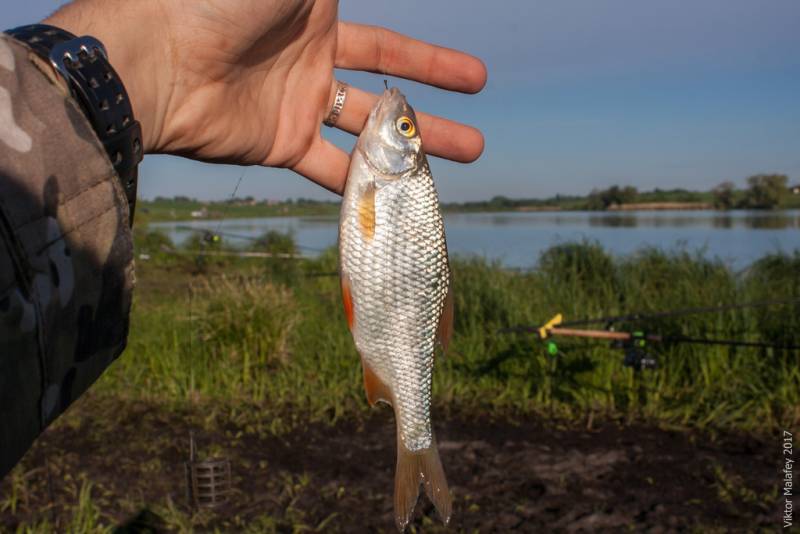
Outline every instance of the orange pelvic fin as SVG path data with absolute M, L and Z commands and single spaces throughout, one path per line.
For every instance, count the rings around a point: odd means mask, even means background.
M 362 193 L 358 201 L 358 214 L 359 226 L 363 235 L 366 240 L 370 240 L 374 237 L 375 231 L 375 187 L 374 183 L 369 183 L 366 188 Z
M 377 402 L 382 401 L 388 404 L 391 404 L 392 395 L 390 389 L 380 379 L 374 372 L 362 357 L 362 364 L 364 384 L 366 395 L 370 406 L 374 406 Z
M 399 531 L 403 532 L 412 517 L 419 493 L 419 487 L 422 482 L 426 493 L 434 505 L 440 517 L 446 525 L 449 521 L 452 510 L 452 500 L 435 441 L 430 448 L 416 452 L 409 451 L 402 442 L 398 432 L 398 450 L 395 480 L 395 494 L 394 499 L 396 524 Z
M 441 343 L 444 353 L 446 353 L 453 334 L 454 322 L 454 302 L 452 284 L 450 284 L 445 300 L 437 331 L 437 340 Z
M 351 332 L 354 324 L 354 310 L 351 290 L 349 281 L 343 274 L 340 278 L 342 293 L 342 297 L 346 319 Z

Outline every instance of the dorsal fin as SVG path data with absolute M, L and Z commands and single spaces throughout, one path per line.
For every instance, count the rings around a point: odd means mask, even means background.
M 440 318 L 437 333 L 437 340 L 441 343 L 444 353 L 446 353 L 453 333 L 454 321 L 454 302 L 452 285 L 451 281 L 447 294 L 445 298 L 443 310 Z

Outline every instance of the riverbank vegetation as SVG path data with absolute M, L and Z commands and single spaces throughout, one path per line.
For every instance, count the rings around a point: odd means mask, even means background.
M 659 358 L 658 370 L 637 372 L 622 365 L 622 351 L 599 342 L 564 342 L 557 357 L 548 354 L 546 345 L 531 336 L 499 333 L 514 325 L 541 325 L 558 311 L 570 319 L 800 297 L 800 253 L 768 255 L 740 274 L 733 273 L 723 262 L 686 251 L 665 252 L 648 248 L 626 258 L 613 257 L 593 242 L 554 246 L 542 255 L 536 268 L 525 272 L 508 271 L 478 258 L 453 260 L 457 318 L 452 354 L 438 360 L 435 390 L 438 402 L 488 411 L 545 412 L 576 418 L 592 411 L 610 417 L 640 417 L 678 424 L 762 429 L 798 421 L 800 405 L 800 356 L 796 351 L 700 346 L 681 344 L 649 347 Z M 155 251 L 149 262 L 139 262 L 140 282 L 126 357 L 117 362 L 98 385 L 98 391 L 122 391 L 179 402 L 201 399 L 264 403 L 275 416 L 272 423 L 279 426 L 287 408 L 307 414 L 312 420 L 330 420 L 364 410 L 357 359 L 340 307 L 336 252 L 332 248 L 313 260 L 257 260 L 222 257 L 185 258 Z M 800 346 L 800 302 L 772 309 L 747 309 L 614 325 L 664 335 L 759 340 Z M 253 247 L 275 252 L 291 252 L 290 239 L 271 235 Z M 153 243 L 153 234 L 144 234 L 141 247 Z
M 295 439 L 312 429 L 372 426 L 376 416 L 365 401 L 359 360 L 342 314 L 335 248 L 305 260 L 174 255 L 165 235 L 136 231 L 136 253 L 148 255 L 137 264 L 137 285 L 128 348 L 93 387 L 86 401 L 60 418 L 51 434 L 59 437 L 58 456 L 49 456 L 48 476 L 62 477 L 78 503 L 66 516 L 34 516 L 23 495 L 48 494 L 38 466 L 44 453 L 37 449 L 16 469 L 0 494 L 2 524 L 42 531 L 70 528 L 75 521 L 91 525 L 75 532 L 99 531 L 106 518 L 149 502 L 172 529 L 207 528 L 214 516 L 192 514 L 183 506 L 175 471 L 185 458 L 185 439 L 190 429 L 215 437 L 209 453 L 224 453 L 223 449 L 244 451 L 239 467 L 259 474 L 268 467 L 254 456 L 267 458 L 288 441 L 312 450 L 315 444 Z M 434 390 L 435 421 L 472 419 L 513 426 L 521 421 L 549 421 L 561 428 L 624 425 L 765 436 L 779 428 L 796 428 L 800 422 L 800 354 L 797 350 L 655 343 L 644 350 L 657 360 L 657 369 L 636 370 L 624 364 L 625 350 L 597 341 L 556 340 L 555 349 L 532 335 L 502 332 L 510 326 L 543 324 L 556 313 L 564 313 L 566 320 L 780 299 L 800 299 L 800 252 L 769 255 L 738 274 L 721 261 L 692 252 L 644 249 L 629 257 L 613 257 L 595 243 L 562 244 L 545 251 L 531 270 L 511 271 L 477 258 L 452 259 L 456 317 L 455 334 L 448 355 L 436 359 Z M 785 346 L 800 344 L 800 301 L 768 308 L 733 308 L 722 312 L 618 322 L 613 327 L 662 335 L 767 341 Z M 91 461 L 92 450 L 110 454 L 99 435 L 122 435 L 123 457 L 106 459 L 102 466 L 153 478 L 148 486 L 169 498 L 154 505 L 147 495 L 130 496 L 128 501 L 105 502 L 102 490 L 91 494 L 92 484 L 117 484 L 102 473 L 94 480 L 74 478 L 69 468 Z M 331 510 L 310 524 L 296 498 L 314 490 L 301 478 L 277 479 L 273 472 L 270 485 L 282 523 L 265 516 L 247 527 L 268 531 L 300 525 L 323 529 Z M 265 253 L 294 250 L 290 237 L 270 235 L 252 246 Z M 226 515 L 228 528 L 244 531 L 243 518 L 258 508 Z M 316 489 L 325 503 L 350 490 L 336 487 Z M 70 442 L 90 439 L 90 451 L 69 452 Z M 192 244 L 227 250 L 226 242 Z M 755 495 L 750 503 L 771 502 L 772 497 Z M 389 410 L 377 414 L 390 425 Z

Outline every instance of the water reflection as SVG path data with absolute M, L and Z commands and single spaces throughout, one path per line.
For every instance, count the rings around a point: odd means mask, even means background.
M 591 227 L 626 228 L 648 227 L 657 228 L 683 228 L 698 227 L 726 229 L 730 228 L 775 229 L 800 228 L 800 210 L 790 210 L 777 212 L 747 211 L 718 212 L 712 211 L 665 211 L 656 212 L 651 211 L 641 212 L 634 211 L 628 212 L 523 212 L 446 214 L 446 219 L 462 223 L 467 221 L 484 226 L 507 226 L 523 224 L 531 226 L 553 226 L 557 227 L 583 225 Z
M 734 218 L 729 215 L 720 215 L 722 216 L 712 218 L 714 228 L 729 229 L 733 227 L 734 222 Z
M 637 227 L 639 224 L 639 218 L 636 216 L 631 214 L 627 215 L 611 214 L 607 216 L 593 216 L 589 217 L 589 226 L 597 226 L 617 228 L 624 227 Z
M 800 218 L 793 218 L 776 214 L 776 215 L 761 217 L 752 219 L 750 227 L 756 229 L 771 229 L 792 228 L 796 228 L 800 227 Z

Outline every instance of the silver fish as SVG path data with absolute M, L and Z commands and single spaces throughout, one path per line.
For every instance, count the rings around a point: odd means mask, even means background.
M 435 348 L 439 341 L 445 350 L 452 332 L 453 310 L 450 288 L 450 271 L 443 223 L 437 194 L 419 135 L 415 113 L 399 90 L 392 88 L 385 91 L 372 110 L 353 152 L 341 210 L 339 236 L 341 285 L 346 315 L 362 364 L 367 399 L 372 406 L 380 400 L 394 407 L 397 430 L 397 456 L 394 503 L 397 529 L 404 530 L 413 513 L 421 482 L 445 524 L 450 520 L 452 502 L 431 426 L 431 390 Z

